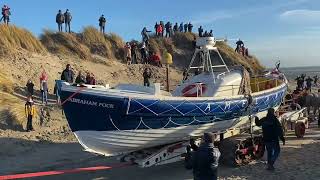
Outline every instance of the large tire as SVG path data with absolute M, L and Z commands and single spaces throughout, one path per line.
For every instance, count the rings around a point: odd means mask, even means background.
M 297 138 L 303 138 L 305 134 L 305 131 L 306 127 L 304 123 L 302 122 L 297 122 L 295 125 L 295 134 Z

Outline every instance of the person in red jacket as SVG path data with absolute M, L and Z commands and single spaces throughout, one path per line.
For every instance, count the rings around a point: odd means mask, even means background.
M 161 65 L 161 61 L 159 60 L 161 60 L 160 56 L 156 53 L 153 53 L 151 57 L 150 58 L 150 63 L 155 65 L 159 67 L 163 66 Z
M 162 25 L 158 25 L 157 28 L 157 35 L 160 36 L 163 34 L 163 26 Z

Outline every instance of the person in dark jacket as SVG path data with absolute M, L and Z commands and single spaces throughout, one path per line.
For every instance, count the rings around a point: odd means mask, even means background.
M 218 166 L 220 155 L 221 155 L 219 150 L 217 149 L 219 148 L 215 148 L 213 143 L 214 141 L 214 135 L 211 133 L 204 133 L 202 140 L 202 142 L 198 149 L 196 150 L 192 156 L 192 164 L 194 180 L 217 180 L 218 174 Z
M 316 74 L 313 78 L 314 78 L 314 85 L 318 86 L 317 85 L 317 83 L 319 78 Z
M 151 72 L 149 68 L 146 68 L 143 73 L 144 85 L 144 86 L 148 86 L 149 88 L 150 84 L 150 81 L 149 81 L 151 77 Z
M 174 27 L 173 28 L 174 33 L 178 32 L 178 23 L 175 23 Z
M 32 97 L 34 93 L 34 84 L 31 79 L 29 79 L 26 85 L 28 97 Z
M 159 25 L 156 21 L 156 23 L 154 27 L 156 35 L 157 36 L 159 36 L 158 31 L 157 32 Z
M 210 30 L 209 34 L 208 32 L 208 37 L 213 37 L 213 30 Z
M 179 28 L 179 32 L 183 32 L 183 23 L 180 23 Z
M 313 80 L 309 75 L 306 80 L 304 81 L 306 81 L 307 89 L 311 91 L 312 84 Z
M 198 29 L 198 33 L 199 37 L 203 37 L 203 29 L 201 25 Z
M 67 64 L 66 69 L 62 72 L 61 76 L 61 80 L 63 80 L 70 83 L 73 83 L 74 79 L 74 74 L 72 70 L 71 69 L 71 65 L 69 64 Z
M 70 33 L 71 31 L 71 27 L 70 26 L 72 18 L 72 16 L 70 12 L 69 13 L 69 9 L 68 8 L 64 14 L 65 26 L 65 31 Z
M 263 140 L 265 144 L 267 152 L 267 159 L 268 163 L 267 170 L 274 170 L 274 164 L 280 153 L 280 149 L 279 140 L 280 138 L 283 143 L 284 146 L 285 144 L 285 139 L 283 135 L 283 130 L 281 125 L 279 121 L 275 115 L 275 110 L 271 107 L 268 111 L 267 116 L 263 118 L 260 121 L 257 117 L 255 121 L 255 122 L 257 126 L 262 126 L 263 136 Z
M 63 15 L 61 10 L 59 10 L 57 15 L 56 16 L 56 22 L 58 25 L 58 31 L 61 32 L 62 32 L 62 25 L 64 22 L 64 15 Z
M 239 53 L 241 49 L 244 45 L 243 41 L 241 39 L 237 39 L 239 40 L 236 42 L 237 48 L 236 46 L 235 52 L 238 52 Z
M 78 76 L 76 78 L 75 83 L 78 84 L 85 84 L 86 82 L 86 78 L 83 76 L 81 71 L 79 71 Z
M 100 32 L 104 34 L 105 34 L 105 28 L 106 20 L 104 16 L 105 15 L 101 15 L 100 19 L 99 17 L 99 22 Z
M 193 28 L 193 24 L 192 26 L 191 22 L 189 22 L 188 27 L 188 32 L 190 32 L 191 33 Z
M 184 32 L 186 33 L 188 30 L 188 23 L 184 24 Z

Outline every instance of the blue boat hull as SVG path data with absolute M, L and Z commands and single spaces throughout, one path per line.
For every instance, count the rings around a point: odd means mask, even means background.
M 63 107 L 68 122 L 73 132 L 78 131 L 103 131 L 126 130 L 160 129 L 167 128 L 173 128 L 183 126 L 199 125 L 222 121 L 227 121 L 247 115 L 248 100 L 244 97 L 237 99 L 209 100 L 171 100 L 149 99 L 139 98 L 111 95 L 107 93 L 99 95 L 83 91 L 75 94 L 75 92 L 62 89 L 60 93 L 61 101 L 64 102 Z M 276 107 L 280 105 L 288 87 L 284 86 L 264 94 L 253 96 L 253 103 L 250 110 L 251 113 L 256 113 L 264 111 L 271 107 Z

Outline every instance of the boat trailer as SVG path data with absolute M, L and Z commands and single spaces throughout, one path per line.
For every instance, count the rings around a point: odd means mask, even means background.
M 265 150 L 260 128 L 256 126 L 250 126 L 252 127 L 227 129 L 226 131 L 213 133 L 216 138 L 215 142 L 221 153 L 220 163 L 224 165 L 233 167 L 247 164 L 254 160 L 262 158 Z M 119 157 L 118 160 L 125 162 L 130 162 L 138 165 L 143 168 L 167 164 L 185 160 L 190 157 L 189 153 L 195 150 L 195 147 L 200 145 L 201 137 L 190 137 L 190 140 L 188 140 L 166 145 L 133 152 Z M 306 109 L 305 108 L 295 111 L 285 111 L 285 109 L 278 109 L 281 114 L 279 118 L 284 128 L 285 133 L 288 128 L 292 130 L 295 129 L 295 133 L 298 138 L 302 138 L 305 133 L 305 129 L 308 128 L 308 119 L 305 113 Z

